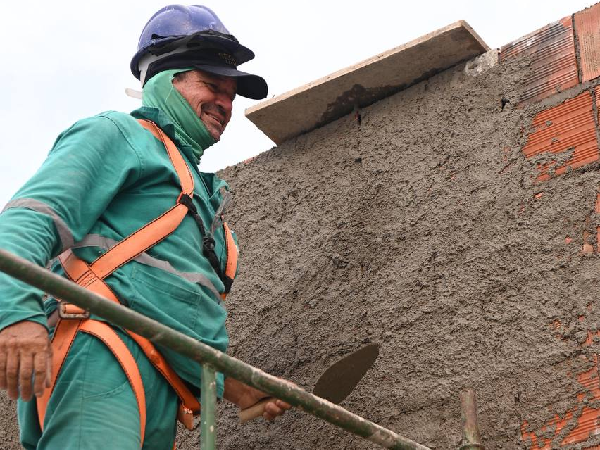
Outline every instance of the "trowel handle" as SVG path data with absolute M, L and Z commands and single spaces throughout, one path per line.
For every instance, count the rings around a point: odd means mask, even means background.
M 239 412 L 239 417 L 242 424 L 247 422 L 258 417 L 261 417 L 264 412 L 264 410 L 266 403 L 274 401 L 274 397 L 268 397 L 261 400 L 255 404 Z

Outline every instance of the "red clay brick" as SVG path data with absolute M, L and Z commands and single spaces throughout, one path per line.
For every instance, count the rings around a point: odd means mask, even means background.
M 569 446 L 575 444 L 581 444 L 600 433 L 600 410 L 588 405 L 600 401 L 600 379 L 598 371 L 598 355 L 592 355 L 588 360 L 594 363 L 591 369 L 577 375 L 576 378 L 583 390 L 573 398 L 573 406 L 561 415 L 557 414 L 536 432 L 530 431 L 528 422 L 524 421 L 521 426 L 521 436 L 524 441 L 531 440 L 531 447 L 527 450 L 550 450 L 556 447 L 556 441 L 565 427 L 569 426 L 571 429 L 561 441 L 560 446 Z M 585 448 L 594 449 L 593 445 Z M 549 430 L 554 431 L 548 436 Z M 592 338 L 588 335 L 590 343 Z
M 597 422 L 600 418 L 600 410 L 585 406 L 583 409 L 581 415 L 577 421 L 577 425 L 562 442 L 561 444 L 565 446 L 571 444 L 581 443 L 600 433 L 600 428 L 598 427 Z
M 600 119 L 600 86 L 597 86 L 594 90 L 594 92 L 596 100 L 596 106 L 598 111 L 598 115 L 597 119 Z
M 594 251 L 594 247 L 592 243 L 591 245 L 591 234 L 587 229 L 583 231 L 583 242 L 582 253 L 585 254 L 592 254 Z M 588 225 L 589 227 L 589 219 L 590 218 L 586 219 L 586 229 Z
M 584 243 L 582 247 L 582 254 L 586 255 L 590 255 L 594 253 L 594 248 L 592 244 Z
M 598 423 L 600 418 L 600 410 L 585 405 L 582 411 L 573 430 L 565 437 L 561 444 L 564 445 L 579 443 L 583 442 L 600 433 L 600 427 Z M 597 363 L 597 356 L 593 356 L 596 364 L 593 368 L 580 374 L 577 378 L 579 382 L 584 388 L 586 393 L 592 395 L 592 400 L 600 400 L 600 386 Z
M 576 59 L 572 17 L 562 19 L 501 48 L 500 60 L 505 61 L 512 58 L 529 58 L 532 63 L 523 69 L 522 87 L 519 91 L 519 103 L 525 103 L 534 102 L 553 95 L 578 84 L 577 64 Z
M 597 4 L 585 10 L 575 14 L 574 18 L 576 35 L 579 43 L 580 60 L 580 64 L 582 75 L 582 82 L 591 80 L 600 76 L 600 4 Z
M 573 151 L 571 158 L 564 164 L 557 167 L 555 163 L 549 163 L 539 167 L 540 173 L 538 180 L 542 181 L 549 178 L 549 169 L 555 168 L 554 174 L 559 175 L 565 172 L 568 167 L 576 168 L 598 160 L 600 156 L 596 134 L 591 93 L 585 92 L 577 97 L 567 100 L 562 104 L 539 113 L 534 119 L 533 124 L 534 131 L 528 137 L 527 143 L 523 149 L 524 155 L 528 158 L 545 153 L 558 154 L 568 151 Z

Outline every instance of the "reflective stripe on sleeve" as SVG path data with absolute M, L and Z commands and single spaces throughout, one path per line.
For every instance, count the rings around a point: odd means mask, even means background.
M 56 213 L 52 207 L 38 200 L 30 198 L 22 198 L 20 199 L 12 200 L 3 208 L 2 213 L 13 208 L 25 208 L 47 215 L 52 219 L 62 244 L 62 250 L 64 251 L 70 248 L 74 245 L 74 237 L 65 221 Z
M 213 218 L 211 226 L 211 234 L 215 234 L 217 228 L 221 227 L 223 223 L 223 215 L 225 210 L 231 202 L 233 197 L 230 191 L 228 191 L 223 188 L 221 190 L 222 200 Z
M 178 276 L 190 282 L 199 284 L 212 292 L 218 300 L 220 298 L 220 293 L 206 276 L 200 273 L 188 272 L 183 272 L 176 269 L 167 261 L 156 258 L 144 252 L 133 259 L 139 263 L 153 267 Z M 81 241 L 73 245 L 73 248 L 97 247 L 107 251 L 118 243 L 116 241 L 97 234 L 89 234 Z

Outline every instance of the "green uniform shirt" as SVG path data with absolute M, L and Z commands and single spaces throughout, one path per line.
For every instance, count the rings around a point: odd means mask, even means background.
M 146 118 L 155 122 L 175 143 L 184 156 L 194 178 L 194 202 L 207 230 L 211 230 L 214 219 L 223 203 L 227 185 L 214 174 L 200 173 L 193 161 L 193 149 L 176 139 L 173 123 L 157 108 L 142 107 L 130 115 L 117 112 L 107 112 L 77 122 L 58 137 L 48 157 L 36 174 L 19 190 L 0 215 L 0 247 L 40 265 L 45 265 L 64 250 L 71 248 L 83 260 L 91 262 L 113 245 L 160 215 L 174 205 L 181 191 L 177 176 L 162 143 L 139 125 L 135 118 Z M 175 232 L 134 260 L 115 271 L 106 281 L 122 303 L 136 311 L 222 351 L 227 350 L 228 338 L 225 328 L 226 310 L 218 295 L 224 291 L 223 284 L 202 252 L 200 230 L 189 214 Z M 42 292 L 0 273 L 0 330 L 20 320 L 31 320 L 46 325 L 46 314 L 56 307 L 52 298 L 43 305 Z M 181 377 L 196 386 L 200 386 L 200 365 L 162 347 L 163 355 Z M 215 223 L 214 231 L 215 249 L 224 271 L 226 258 L 223 228 Z M 223 377 L 218 376 L 218 395 L 223 396 Z M 63 274 L 60 264 L 54 263 L 51 270 Z

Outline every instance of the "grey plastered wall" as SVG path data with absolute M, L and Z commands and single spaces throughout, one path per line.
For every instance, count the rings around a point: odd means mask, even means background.
M 16 450 L 22 448 L 19 444 L 18 435 L 18 429 L 16 417 L 16 402 L 10 401 L 6 395 L 6 391 L 0 391 L 0 450 Z
M 459 391 L 470 386 L 477 391 L 484 444 L 489 449 L 531 448 L 531 442 L 521 440 L 523 422 L 536 431 L 554 417 L 576 406 L 576 394 L 589 395 L 573 375 L 588 368 L 599 345 L 581 346 L 589 330 L 596 329 L 599 257 L 581 254 L 582 234 L 595 228 L 594 203 L 600 180 L 595 163 L 540 184 L 535 182 L 536 163 L 525 159 L 522 152 L 534 113 L 574 96 L 590 84 L 519 109 L 513 93 L 527 67 L 526 59 L 467 74 L 461 64 L 363 110 L 361 126 L 349 115 L 260 155 L 253 162 L 229 168 L 222 173 L 237 195 L 227 219 L 238 234 L 242 256 L 239 275 L 228 301 L 232 355 L 310 389 L 326 366 L 369 341 L 382 345 L 380 359 L 342 406 L 434 449 L 457 449 L 460 438 Z M 294 410 L 272 425 L 259 421 L 239 426 L 234 408 L 223 405 L 220 412 L 218 433 L 220 449 L 364 449 L 377 447 Z M 13 405 L 0 399 L 0 449 L 17 449 Z M 179 449 L 199 448 L 197 434 L 181 433 Z M 592 437 L 585 445 L 599 444 L 600 440 Z
M 576 394 L 587 394 L 574 375 L 590 367 L 596 343 L 584 349 L 579 345 L 595 325 L 600 259 L 581 255 L 583 231 L 589 228 L 600 177 L 596 164 L 538 184 L 536 163 L 525 159 L 522 151 L 534 114 L 577 94 L 581 87 L 534 105 L 517 108 L 513 91 L 527 71 L 526 59 L 473 72 L 476 62 L 456 67 L 364 109 L 360 127 L 352 114 L 221 173 L 237 194 L 229 220 L 238 234 L 242 253 L 240 273 L 228 302 L 233 355 L 310 389 L 323 369 L 340 357 L 368 342 L 379 342 L 383 348 L 377 363 L 342 406 L 434 449 L 457 449 L 460 438 L 459 392 L 468 386 L 477 390 L 481 425 L 486 449 L 531 448 L 531 441 L 522 440 L 521 425 L 537 431 L 550 419 L 577 405 Z M 223 413 L 219 429 L 222 448 L 321 449 L 377 448 L 295 411 L 276 424 L 237 425 L 232 411 Z

